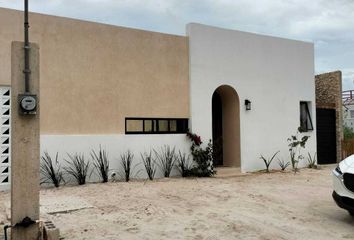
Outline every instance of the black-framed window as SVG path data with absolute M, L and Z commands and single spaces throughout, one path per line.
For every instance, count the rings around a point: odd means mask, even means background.
M 125 119 L 125 133 L 128 134 L 182 134 L 187 133 L 188 129 L 188 118 L 145 118 L 129 117 Z
M 300 126 L 302 131 L 304 131 L 304 132 L 313 130 L 313 126 L 312 121 L 311 114 L 309 110 L 310 109 L 309 105 L 312 104 L 309 102 L 301 101 L 300 104 Z

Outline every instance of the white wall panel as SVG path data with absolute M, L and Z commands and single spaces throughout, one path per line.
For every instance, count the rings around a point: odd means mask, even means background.
M 270 156 L 277 151 L 281 150 L 279 157 L 289 160 L 289 155 L 287 139 L 291 134 L 295 134 L 300 124 L 300 101 L 310 101 L 314 107 L 315 101 L 314 60 L 314 45 L 310 43 L 248 33 L 196 24 L 190 24 L 186 27 L 189 38 L 190 60 L 190 90 L 191 130 L 200 135 L 205 140 L 212 138 L 212 94 L 220 85 L 229 85 L 236 90 L 240 98 L 241 168 L 243 172 L 256 170 L 265 168 L 260 155 Z M 316 150 L 316 121 L 315 106 L 311 111 L 314 130 L 307 133 L 310 137 L 304 153 L 311 152 L 312 156 Z M 244 104 L 245 99 L 251 100 L 252 107 L 251 111 L 246 111 Z M 272 167 L 278 167 L 275 160 Z
M 129 150 L 134 154 L 134 160 L 133 165 L 135 168 L 133 173 L 135 178 L 147 178 L 144 167 L 142 163 L 140 153 L 148 152 L 153 149 L 158 150 L 165 145 L 172 147 L 175 147 L 176 152 L 180 151 L 189 154 L 190 152 L 190 142 L 185 134 L 166 134 L 136 135 L 120 135 L 41 135 L 41 154 L 46 151 L 54 158 L 57 151 L 59 154 L 59 161 L 63 168 L 66 164 L 65 159 L 68 159 L 67 153 L 71 154 L 76 153 L 83 153 L 86 160 L 91 160 L 90 153 L 92 149 L 98 150 L 100 145 L 108 152 L 110 167 L 111 171 L 119 172 L 122 171 L 120 156 L 123 153 Z M 89 181 L 97 181 L 97 175 L 93 173 Z M 158 167 L 156 178 L 160 178 L 163 176 Z M 172 175 L 179 175 L 177 169 L 175 168 Z

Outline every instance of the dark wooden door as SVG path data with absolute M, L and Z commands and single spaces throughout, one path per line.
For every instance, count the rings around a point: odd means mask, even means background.
M 336 163 L 336 149 L 337 151 L 336 144 L 336 114 L 334 109 L 326 109 L 316 108 L 317 134 L 317 156 L 318 164 L 327 164 Z
M 223 165 L 223 144 L 222 140 L 223 136 L 222 115 L 222 101 L 220 95 L 216 92 L 214 92 L 212 99 L 212 127 L 213 149 L 213 162 L 214 166 L 219 166 Z

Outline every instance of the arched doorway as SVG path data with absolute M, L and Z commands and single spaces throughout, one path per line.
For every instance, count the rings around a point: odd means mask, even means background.
M 240 104 L 238 94 L 233 87 L 226 85 L 222 85 L 215 90 L 212 97 L 212 133 L 214 149 L 214 166 L 225 166 L 240 167 L 241 164 L 240 153 Z

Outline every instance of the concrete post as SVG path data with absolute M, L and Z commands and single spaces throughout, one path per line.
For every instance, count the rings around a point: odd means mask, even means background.
M 12 42 L 11 71 L 12 110 L 11 108 L 12 118 L 11 122 L 12 130 L 11 152 L 12 156 L 11 185 L 11 224 L 14 225 L 22 220 L 27 216 L 34 220 L 39 220 L 39 184 L 40 144 L 39 139 L 40 135 L 39 106 L 39 101 L 38 99 L 37 115 L 25 116 L 19 114 L 18 94 L 23 93 L 25 87 L 23 70 L 24 68 L 24 42 Z M 31 71 L 30 80 L 30 89 L 31 93 L 36 94 L 39 100 L 39 47 L 35 44 L 31 44 L 30 55 L 30 67 Z M 11 237 L 14 240 L 38 240 L 39 232 L 38 224 L 33 224 L 27 228 L 19 227 L 12 228 Z

